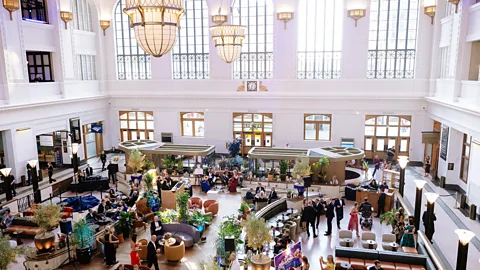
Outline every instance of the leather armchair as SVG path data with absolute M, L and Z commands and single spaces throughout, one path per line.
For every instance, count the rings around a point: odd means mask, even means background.
M 181 241 L 180 244 L 171 246 L 167 245 L 164 246 L 164 249 L 165 255 L 168 261 L 179 261 L 184 257 L 185 253 L 185 246 L 183 241 Z
M 139 250 L 138 252 L 140 260 L 147 260 L 147 249 L 148 241 L 145 239 L 141 239 L 136 242 L 139 244 Z
M 204 203 L 204 212 L 207 213 L 213 213 L 211 214 L 216 215 L 218 212 L 219 208 L 218 201 L 214 200 L 206 200 Z
M 188 208 L 191 209 L 196 208 L 201 210 L 202 208 L 202 202 L 201 198 L 197 197 L 191 197 L 188 201 Z
M 136 202 L 136 209 L 138 214 L 143 217 L 149 222 L 153 221 L 154 213 L 151 209 L 152 208 L 147 207 L 147 200 L 146 198 L 142 198 Z

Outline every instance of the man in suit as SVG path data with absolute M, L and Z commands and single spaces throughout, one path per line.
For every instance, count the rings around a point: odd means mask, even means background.
M 100 159 L 102 163 L 102 171 L 106 170 L 105 169 L 105 165 L 107 157 L 107 156 L 103 150 L 100 156 Z
M 86 176 L 88 177 L 93 175 L 93 168 L 89 165 L 91 164 L 87 164 L 86 172 Z
M 386 195 L 384 191 L 380 190 L 380 193 L 378 201 L 378 212 L 376 216 L 374 217 L 379 218 L 384 212 L 385 214 L 385 209 L 384 211 L 385 205 Z
M 101 203 L 98 207 L 97 212 L 99 214 L 105 214 L 108 209 L 107 208 L 105 199 L 102 199 Z
M 160 236 L 164 234 L 165 233 L 163 230 L 163 226 L 161 222 L 158 217 L 159 216 L 155 216 L 154 218 L 154 222 L 153 220 L 150 227 L 150 231 L 152 235 Z
M 254 193 L 258 194 L 262 191 L 265 192 L 265 188 L 262 186 L 261 182 L 259 182 L 257 187 L 256 188 L 256 192 Z
M 157 236 L 155 235 L 151 235 L 151 241 L 148 243 L 147 248 L 147 260 L 148 266 L 150 269 L 153 265 L 155 266 L 155 270 L 159 270 L 160 268 L 159 269 L 157 254 L 160 253 L 160 249 L 158 248 L 157 247 Z
M 88 213 L 85 218 L 85 220 L 89 223 L 95 223 L 96 219 L 95 215 L 94 214 L 92 209 L 90 209 L 89 208 Z
M 341 229 L 340 224 L 341 220 L 343 219 L 344 213 L 345 202 L 341 195 L 335 201 L 335 205 L 334 203 L 337 220 L 337 223 L 338 229 Z
M 311 225 L 313 232 L 314 238 L 318 237 L 316 233 L 315 224 L 316 215 L 316 211 L 313 206 L 312 201 L 309 201 L 307 205 L 304 209 L 305 218 L 306 222 L 307 232 L 308 237 L 310 237 L 310 233 L 309 228 Z
M 316 228 L 320 227 L 319 226 L 320 220 L 321 215 L 322 215 L 324 210 L 324 206 L 318 197 L 317 199 L 316 197 L 314 205 L 313 203 L 313 206 L 316 212 Z
M 164 179 L 163 183 L 162 184 L 162 190 L 170 190 L 172 189 L 174 185 L 172 180 L 169 176 L 168 178 L 168 174 L 167 174 Z
M 433 216 L 433 220 L 430 224 L 428 218 L 428 209 L 426 212 L 425 210 L 422 216 L 422 221 L 425 228 L 425 233 L 428 239 L 432 242 L 434 232 L 435 232 L 434 222 L 436 221 L 436 216 L 434 212 Z M 427 228 L 428 226 L 432 226 L 432 230 L 427 234 Z M 418 228 L 415 229 L 418 230 Z
M 271 203 L 272 201 L 273 200 L 278 199 L 278 196 L 276 192 L 274 186 L 273 188 L 272 186 L 271 191 L 268 198 L 268 203 Z
M 374 263 L 375 264 L 367 269 L 370 270 L 383 270 L 385 269 L 381 267 L 381 264 L 379 260 L 375 260 Z
M 335 215 L 334 211 L 335 207 L 333 203 L 330 199 L 327 199 L 325 208 L 327 220 L 327 230 L 324 235 L 327 236 L 331 235 L 332 231 L 332 222 Z
M 133 206 L 136 202 L 138 199 L 138 192 L 136 191 L 134 191 L 131 197 L 128 199 L 127 204 L 128 207 L 133 207 Z
M 112 179 L 112 183 L 115 184 L 116 178 L 116 167 L 110 160 L 108 167 L 107 165 L 108 174 L 109 182 L 110 180 L 111 179 Z

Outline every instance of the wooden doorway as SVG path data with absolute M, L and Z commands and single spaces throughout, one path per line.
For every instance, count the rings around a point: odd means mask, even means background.
M 243 155 L 247 154 L 250 149 L 254 147 L 271 147 L 273 139 L 273 115 L 270 113 L 233 113 L 233 128 L 234 138 L 241 138 L 242 140 L 241 154 Z

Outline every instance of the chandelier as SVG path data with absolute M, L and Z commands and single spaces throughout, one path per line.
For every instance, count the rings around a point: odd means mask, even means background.
M 147 53 L 155 57 L 160 57 L 168 53 L 175 44 L 177 36 L 177 31 L 180 26 L 180 19 L 184 12 L 184 0 L 126 0 L 126 6 L 123 11 L 130 17 L 130 27 L 134 28 L 136 40 L 140 47 Z
M 215 47 L 217 48 L 217 52 L 221 59 L 227 63 L 231 63 L 237 59 L 240 55 L 242 48 L 242 43 L 245 38 L 246 26 L 225 24 L 223 22 L 219 25 L 213 26 L 210 29 L 212 33 L 212 38 L 215 43 Z M 220 14 L 213 16 L 220 16 L 221 10 L 221 6 L 218 13 Z M 232 7 L 234 6 L 235 0 L 232 3 Z

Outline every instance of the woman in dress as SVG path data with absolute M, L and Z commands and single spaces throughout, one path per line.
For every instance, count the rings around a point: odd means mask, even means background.
M 118 263 L 116 259 L 116 249 L 114 245 L 119 243 L 118 239 L 114 236 L 109 226 L 105 229 L 104 242 L 104 249 L 106 261 L 106 264 L 109 266 Z
M 414 219 L 410 218 L 408 221 L 408 225 L 405 228 L 405 230 L 400 242 L 400 246 L 410 247 L 415 248 L 415 241 L 414 236 L 416 229 L 414 225 Z
M 301 210 L 301 222 L 302 230 L 305 231 L 306 231 L 306 215 L 304 211 L 304 209 L 307 205 L 307 200 L 305 199 L 304 198 Z
M 136 243 L 137 239 L 137 235 L 135 234 L 133 234 L 130 241 L 131 252 L 130 253 L 131 265 L 135 265 L 140 264 L 140 260 L 138 252 L 138 247 L 140 246 Z
M 310 265 L 307 257 L 305 256 L 304 255 L 301 259 L 302 263 L 302 270 L 308 270 L 310 269 Z
M 234 170 L 232 178 L 229 181 L 228 188 L 229 192 L 234 193 L 238 192 L 237 191 L 237 187 L 239 183 L 239 176 L 237 170 Z
M 400 242 L 405 230 L 405 217 L 403 213 L 403 207 L 401 214 L 400 211 L 396 213 L 394 229 L 394 233 L 396 236 L 397 242 Z
M 431 156 L 426 156 L 425 163 L 425 170 L 424 177 L 428 177 L 430 173 L 431 162 L 430 157 Z
M 358 238 L 359 236 L 358 219 L 358 204 L 359 203 L 355 202 L 353 207 L 350 213 L 350 219 L 348 225 L 348 230 L 352 231 L 355 230 Z

